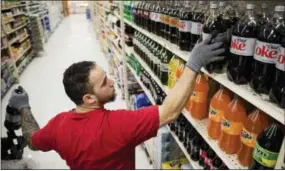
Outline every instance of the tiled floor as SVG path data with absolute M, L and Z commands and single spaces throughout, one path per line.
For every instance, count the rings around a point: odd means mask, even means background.
M 73 15 L 65 19 L 64 19 L 55 32 L 50 38 L 45 47 L 45 51 L 41 57 L 34 59 L 21 76 L 20 84 L 26 89 L 29 94 L 32 111 L 40 126 L 44 126 L 48 121 L 59 112 L 68 110 L 74 107 L 74 104 L 69 100 L 64 91 L 62 84 L 62 75 L 65 69 L 74 62 L 85 60 L 94 60 L 107 71 L 107 62 L 101 49 L 99 43 L 96 39 L 91 23 L 85 19 L 85 15 Z M 34 152 L 26 148 L 24 152 L 24 156 L 33 160 L 36 162 L 39 169 L 68 169 L 68 167 L 56 152 Z M 142 148 L 137 147 L 136 152 L 136 169 L 152 169 Z M 2 100 L 2 113 L 2 122 L 5 116 L 5 109 L 9 97 L 11 93 L 11 89 Z M 119 98 L 114 102 L 107 105 L 107 108 L 117 109 L 122 107 L 123 102 Z M 5 129 L 2 125 L 1 134 L 6 137 Z M 18 133 L 21 134 L 20 130 Z M 12 89 L 16 87 L 15 85 Z

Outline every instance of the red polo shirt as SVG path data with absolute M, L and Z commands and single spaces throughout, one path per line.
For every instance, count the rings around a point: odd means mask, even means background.
M 72 111 L 61 113 L 55 117 L 43 128 L 33 134 L 32 143 L 35 148 L 42 151 L 46 151 L 55 150 L 66 161 L 68 166 L 72 169 L 135 169 L 135 147 L 150 138 L 156 136 L 159 126 L 159 117 L 158 106 L 152 106 L 133 111 L 125 110 L 118 110 L 112 111 L 104 109 L 99 109 L 83 114 L 78 114 Z

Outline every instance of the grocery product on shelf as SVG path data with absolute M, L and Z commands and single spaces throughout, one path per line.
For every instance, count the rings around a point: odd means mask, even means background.
M 243 102 L 242 101 L 236 94 L 235 97 L 227 107 L 226 112 L 225 110 L 224 116 L 222 120 L 222 125 L 221 129 L 222 131 L 221 136 L 219 140 L 219 145 L 222 150 L 226 153 L 229 154 L 233 154 L 237 153 L 240 148 L 241 142 L 240 137 L 240 133 L 246 121 L 246 113 Z
M 204 164 L 203 168 L 207 170 L 210 170 L 212 166 L 212 163 L 216 156 L 215 152 L 210 148 L 209 148 L 206 153 L 206 156 L 204 160 Z
M 250 169 L 257 169 L 261 170 L 274 169 L 275 164 L 276 164 L 279 153 L 282 143 L 284 135 L 284 134 L 279 124 L 275 123 L 273 123 L 262 132 L 258 137 L 257 142 L 254 148 L 253 155 L 253 161 L 250 167 Z M 283 155 L 285 154 L 280 154 Z
M 227 89 L 222 86 L 221 86 L 218 92 L 215 94 L 210 103 L 209 112 L 208 131 L 208 136 L 213 139 L 217 140 L 220 138 L 221 132 L 221 125 L 222 119 L 227 108 L 231 101 L 231 98 L 230 93 Z
M 202 144 L 200 148 L 199 155 L 199 164 L 200 166 L 204 166 L 205 162 L 206 155 L 209 148 L 209 145 L 204 141 L 202 141 Z
M 271 89 L 269 94 L 270 100 L 278 104 L 281 108 L 285 109 L 285 35 L 284 35 L 281 41 L 281 44 L 279 54 L 277 59 L 276 62 L 275 74 Z
M 202 140 L 201 136 L 198 133 L 193 139 L 191 145 L 191 151 L 190 156 L 192 160 L 196 162 L 199 161 L 200 151 L 200 147 Z
M 188 108 L 189 111 L 192 117 L 199 120 L 206 118 L 208 115 L 207 116 L 208 108 L 208 104 L 207 100 L 209 89 L 208 80 L 207 76 L 203 74 L 199 74 L 196 79 L 192 94 L 190 98 L 190 102 Z
M 176 1 L 171 4 L 171 6 L 172 10 L 170 11 L 169 22 L 169 32 L 167 33 L 171 43 L 173 43 L 177 44 L 178 28 L 179 14 L 179 10 L 180 4 L 179 6 L 179 1 Z
M 193 7 L 191 7 L 191 5 L 190 1 L 186 1 L 184 5 L 184 6 L 180 12 L 179 26 L 179 30 L 178 45 L 180 49 L 181 50 L 186 51 L 190 51 L 191 35 L 191 28 L 192 20 L 191 22 L 193 15 Z
M 197 42 L 201 36 L 201 32 L 205 18 L 205 14 L 207 9 L 206 8 L 206 2 L 204 1 L 199 1 L 199 3 L 195 10 L 193 14 L 193 16 L 191 24 L 191 33 L 190 46 L 190 50 L 192 50 Z
M 281 35 L 284 31 L 285 27 L 283 16 L 284 10 L 284 6 L 276 6 L 274 15 L 272 19 L 266 24 L 262 27 L 260 32 L 258 35 L 254 51 L 255 51 L 250 85 L 256 92 L 261 93 L 268 94 L 272 84 L 275 73 L 275 62 L 277 59 L 279 51 L 281 39 Z
M 210 6 L 210 12 L 209 16 L 206 20 L 203 26 L 203 30 L 202 35 L 203 40 L 204 40 L 209 37 L 209 36 L 215 32 L 217 32 L 218 35 L 217 36 L 221 38 L 219 39 L 226 40 L 227 34 L 227 26 L 223 18 L 219 15 L 218 10 L 218 4 L 216 3 L 211 3 Z M 226 59 L 213 62 L 212 62 L 204 67 L 210 72 L 216 72 L 220 73 L 223 72 L 224 66 L 225 68 Z M 222 54 L 218 56 L 227 56 L 227 51 Z M 224 42 L 224 46 L 227 46 L 226 43 L 227 42 Z
M 228 59 L 227 75 L 229 80 L 232 81 L 237 84 L 243 84 L 247 83 L 250 79 L 254 49 L 255 44 L 257 35 L 257 30 L 258 26 L 256 20 L 254 12 L 254 5 L 252 4 L 247 4 L 246 6 L 247 12 L 243 20 L 239 21 L 236 26 L 234 26 L 232 33 L 231 43 L 229 56 Z
M 246 121 L 244 125 L 240 136 L 241 140 L 241 147 L 237 153 L 239 162 L 244 166 L 245 166 L 249 167 L 252 162 L 252 155 L 253 149 L 255 146 L 258 135 L 267 127 L 269 126 L 269 120 L 268 116 L 258 109 L 257 109 L 248 115 L 248 116 Z

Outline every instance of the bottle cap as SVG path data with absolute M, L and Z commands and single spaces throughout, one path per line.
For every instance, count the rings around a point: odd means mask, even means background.
M 217 4 L 215 3 L 211 3 L 210 6 L 211 9 L 216 8 L 217 8 Z
M 275 11 L 280 12 L 284 12 L 284 6 L 280 5 L 276 5 L 278 6 L 275 6 Z
M 247 4 L 246 7 L 246 9 L 254 9 L 254 5 L 252 4 Z

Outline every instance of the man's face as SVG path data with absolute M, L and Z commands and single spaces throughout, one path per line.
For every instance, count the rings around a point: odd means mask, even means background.
M 103 105 L 106 103 L 110 102 L 115 100 L 116 94 L 114 86 L 114 81 L 110 80 L 107 76 L 104 70 L 98 65 L 91 70 L 89 78 L 90 85 L 93 87 L 93 91 L 96 97 L 98 102 Z

